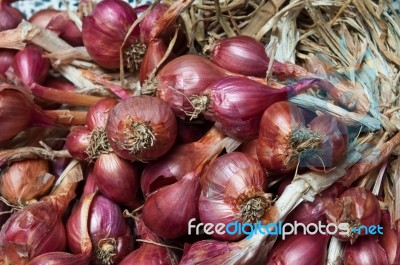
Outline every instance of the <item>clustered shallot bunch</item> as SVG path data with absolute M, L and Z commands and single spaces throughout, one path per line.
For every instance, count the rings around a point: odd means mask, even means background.
M 308 74 L 301 66 L 270 60 L 262 43 L 250 37 L 238 36 L 213 41 L 208 47 L 208 57 L 189 50 L 191 36 L 179 15 L 191 4 L 185 0 L 133 8 L 123 0 L 102 0 L 95 4 L 82 0 L 77 14 L 51 9 L 41 10 L 23 22 L 24 15 L 5 0 L 0 0 L 0 35 L 20 28 L 26 23 L 62 47 L 81 52 L 86 56 L 55 60 L 50 47 L 41 39 L 31 38 L 18 50 L 0 48 L 0 264 L 26 265 L 65 264 L 88 265 L 194 264 L 221 265 L 326 264 L 329 241 L 339 240 L 344 248 L 342 262 L 346 264 L 397 264 L 400 260 L 398 230 L 387 211 L 381 209 L 382 199 L 362 184 L 352 186 L 337 182 L 316 196 L 314 201 L 301 202 L 287 217 L 284 223 L 322 224 L 331 225 L 349 224 L 349 233 L 313 234 L 300 233 L 279 239 L 269 252 L 264 236 L 247 237 L 253 224 L 266 225 L 277 220 L 270 219 L 274 203 L 288 184 L 302 172 L 329 172 L 345 161 L 349 150 L 350 136 L 348 125 L 338 117 L 302 109 L 289 101 L 290 97 L 310 90 L 323 90 L 332 101 L 340 104 L 338 92 L 327 80 Z M 111 93 L 82 93 L 75 79 L 65 74 L 80 62 L 90 69 L 81 72 L 83 77 L 96 81 Z M 120 72 L 129 76 L 138 75 L 141 92 L 105 79 L 99 73 L 115 76 Z M 353 232 L 360 228 L 380 225 L 385 233 L 379 236 Z M 233 223 L 244 229 L 228 234 L 223 228 Z M 272 83 L 266 80 L 267 71 L 271 73 Z

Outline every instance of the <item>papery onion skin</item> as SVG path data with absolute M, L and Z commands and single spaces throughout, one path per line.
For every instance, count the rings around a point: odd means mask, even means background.
M 40 48 L 33 46 L 27 46 L 22 50 L 17 53 L 14 58 L 12 66 L 14 70 L 14 72 L 27 87 L 34 83 L 42 84 L 46 80 L 48 73 L 50 65 L 49 60 L 43 56 L 43 54 Z
M 132 210 L 139 206 L 139 203 L 137 198 L 137 194 L 139 186 L 139 180 L 135 169 L 131 163 L 121 158 L 114 153 L 107 154 L 102 154 L 96 161 L 94 165 L 93 173 L 96 177 L 96 182 L 99 189 L 103 195 L 117 203 L 128 206 Z
M 224 136 L 220 131 L 215 128 L 211 128 L 204 137 L 197 141 L 192 143 L 180 145 L 175 147 L 167 154 L 163 157 L 155 161 L 153 161 L 146 166 L 141 177 L 141 190 L 146 197 L 157 189 L 176 182 L 187 174 L 194 171 L 198 166 L 210 156 L 211 156 L 216 145 L 222 140 Z
M 83 225 L 89 225 L 88 226 L 91 240 L 94 247 L 92 255 L 93 255 L 92 263 L 101 265 L 118 264 L 133 248 L 133 237 L 118 205 L 101 195 L 97 195 L 93 200 L 90 206 L 89 219 L 87 224 L 81 218 L 82 204 L 78 205 L 78 206 L 68 219 L 66 227 L 68 244 L 71 251 L 76 254 L 82 253 L 81 244 L 82 237 L 81 230 Z
M 68 151 L 73 157 L 83 161 L 84 160 L 88 159 L 88 155 L 86 152 L 89 146 L 90 142 L 91 132 L 87 127 L 83 126 L 74 126 L 71 130 L 66 139 L 66 148 Z
M 0 74 L 5 74 L 8 69 L 11 65 L 13 61 L 13 59 L 16 53 L 15 51 L 8 49 L 0 49 Z
M 383 248 L 379 245 L 378 240 L 370 236 L 366 236 L 368 237 L 363 237 L 358 239 L 354 244 L 347 244 L 344 250 L 343 257 L 344 265 L 361 265 L 368 264 L 381 265 L 385 265 L 392 264 L 387 261 L 387 256 Z
M 262 43 L 251 37 L 245 36 L 237 36 L 229 38 L 211 44 L 211 49 L 210 60 L 220 67 L 235 73 L 254 76 L 265 76 L 268 68 L 269 60 L 264 46 Z
M 289 139 L 293 128 L 304 126 L 305 121 L 303 116 L 299 109 L 294 105 L 290 103 L 282 101 L 274 104 L 265 110 L 261 121 L 259 137 L 257 149 L 257 155 L 259 160 L 268 172 L 281 174 L 289 172 L 295 169 L 298 163 L 297 159 L 292 159 L 292 157 L 296 157 L 295 150 L 290 148 Z
M 109 143 L 116 154 L 128 160 L 150 161 L 160 157 L 170 150 L 174 143 L 176 138 L 177 130 L 176 120 L 171 110 L 166 103 L 157 98 L 146 96 L 137 96 L 125 100 L 119 103 L 112 109 L 107 122 L 106 130 Z
M 175 183 L 157 190 L 146 199 L 143 210 L 143 221 L 150 230 L 158 236 L 169 239 L 179 237 L 188 234 L 187 224 L 191 218 L 198 218 L 198 210 L 197 206 L 200 193 L 200 185 L 197 174 L 191 172 Z
M 201 223 L 210 223 L 215 225 L 222 223 L 226 225 L 232 222 L 249 223 L 258 223 L 269 205 L 264 193 L 267 183 L 265 173 L 259 162 L 255 159 L 242 153 L 236 152 L 223 155 L 211 163 L 202 182 L 202 190 L 199 202 L 199 212 Z M 262 204 L 264 209 L 260 210 L 250 209 L 253 211 L 261 214 L 257 221 L 253 215 L 249 220 L 249 215 L 242 211 L 245 206 L 253 207 L 253 205 L 249 204 L 250 200 L 256 200 Z M 231 235 L 227 233 L 220 235 L 217 233 L 213 233 L 213 237 L 220 240 L 234 241 L 243 238 L 245 234 L 239 234 Z
M 47 160 L 37 159 L 39 160 L 26 160 L 15 162 L 1 175 L 0 193 L 7 201 L 16 206 L 24 205 L 39 199 L 49 191 L 53 184 L 55 177 L 49 173 L 49 166 Z
M 327 218 L 328 223 L 332 223 L 336 224 L 343 223 L 349 223 L 350 226 L 350 234 L 347 235 L 335 234 L 338 239 L 346 241 L 350 241 L 350 243 L 354 243 L 358 238 L 366 235 L 365 229 L 361 229 L 359 234 L 351 232 L 351 229 L 356 228 L 362 225 L 367 227 L 371 226 L 375 226 L 379 224 L 381 220 L 381 212 L 379 202 L 378 200 L 371 192 L 360 187 L 355 187 L 348 189 L 340 195 L 338 199 L 328 207 L 325 213 Z
M 13 251 L 0 253 L 0 263 L 8 258 L 12 257 L 12 261 L 17 264 L 26 258 L 31 259 L 37 256 L 48 252 L 63 251 L 66 249 L 66 238 L 64 226 L 61 219 L 61 216 L 57 213 L 58 209 L 49 200 L 32 204 L 13 214 L 3 226 L 0 233 L 0 245 L 5 246 L 9 245 L 17 247 Z
M 88 175 L 86 179 L 83 191 L 82 196 L 83 197 L 87 195 L 89 195 L 97 191 L 98 189 L 96 181 L 96 177 L 93 172 L 93 169 L 91 169 L 88 173 Z
M 292 235 L 276 244 L 269 254 L 268 261 L 264 264 L 269 265 L 278 265 L 282 264 L 289 265 L 325 265 L 327 256 L 327 247 L 329 239 L 328 235 L 315 234 L 315 235 L 308 234 L 306 235 L 300 233 L 296 235 Z
M 239 151 L 248 155 L 258 160 L 257 153 L 257 151 L 258 139 L 253 139 L 255 140 L 252 140 L 242 144 L 239 149 Z
M 58 15 L 61 11 L 53 9 L 43 9 L 45 10 L 40 10 L 36 12 L 30 17 L 28 21 L 31 23 L 39 26 L 45 28 L 52 19 L 54 16 Z
M 164 66 L 157 75 L 157 85 L 156 92 L 158 97 L 168 103 L 175 115 L 183 119 L 187 119 L 187 111 L 192 111 L 193 107 L 188 99 L 194 95 L 197 95 L 204 91 L 209 85 L 227 75 L 226 71 L 218 67 L 208 60 L 200 56 L 194 55 L 183 55 L 173 60 Z
M 104 0 L 97 4 L 91 15 L 83 18 L 82 33 L 84 44 L 94 61 L 104 68 L 111 69 L 118 69 L 120 66 L 120 48 L 122 45 L 130 26 L 134 23 L 137 17 L 131 6 L 126 2 L 118 0 Z M 124 47 L 126 49 L 139 40 L 140 28 L 136 27 L 132 33 L 128 38 Z
M 0 4 L 0 32 L 3 31 L 16 28 L 18 25 L 24 18 L 23 14 L 17 9 L 11 6 L 6 2 L 8 1 L 1 1 Z

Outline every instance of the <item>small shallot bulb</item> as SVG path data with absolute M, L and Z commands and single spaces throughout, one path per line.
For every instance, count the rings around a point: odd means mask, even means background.
M 175 183 L 161 188 L 154 192 L 146 199 L 143 210 L 143 221 L 148 228 L 159 237 L 170 239 L 179 237 L 188 234 L 187 224 L 193 218 L 198 218 L 198 203 L 200 192 L 200 188 L 199 177 L 197 173 L 191 172 Z
M 366 234 L 366 230 L 365 227 L 374 226 L 378 225 L 381 220 L 381 213 L 379 201 L 370 191 L 360 187 L 355 187 L 349 189 L 342 193 L 336 201 L 328 207 L 325 214 L 329 223 L 337 224 L 342 223 L 348 223 L 349 227 L 347 235 L 338 233 L 335 236 L 339 239 L 354 243 L 358 237 Z M 353 229 L 359 229 L 359 233 L 353 231 Z M 360 226 L 365 226 L 364 229 L 360 228 Z
M 36 12 L 30 17 L 28 21 L 33 24 L 41 27 L 46 28 L 46 27 L 52 19 L 54 17 L 58 15 L 61 11 L 53 9 L 44 9 Z
M 231 222 L 248 223 L 256 223 L 262 219 L 268 208 L 271 204 L 271 196 L 264 192 L 267 183 L 265 173 L 263 169 L 257 160 L 242 153 L 236 152 L 221 156 L 211 163 L 203 181 L 201 194 L 199 202 L 199 212 L 202 223 L 210 223 L 215 225 L 222 223 L 226 225 Z M 231 235 L 226 233 L 221 235 L 217 233 L 213 233 L 214 237 L 221 240 L 235 240 L 243 238 L 245 234 L 239 234 Z
M 25 92 L 12 88 L 4 90 L 0 88 L 0 145 L 2 145 L 22 131 L 28 128 L 32 125 L 49 125 L 54 123 L 53 118 L 46 115 L 43 110 L 34 104 Z
M 83 126 L 74 126 L 71 130 L 66 139 L 66 148 L 71 155 L 75 158 L 80 160 L 84 160 L 88 159 L 88 155 L 86 151 L 89 148 L 91 136 L 91 132 L 87 127 Z
M 21 50 L 15 55 L 14 60 L 12 66 L 16 75 L 26 86 L 30 86 L 31 84 L 36 83 L 41 84 L 46 80 L 48 73 L 50 65 L 49 60 L 43 56 L 43 53 L 40 48 L 33 46 L 28 46 Z
M 39 160 L 27 160 L 15 162 L 1 175 L 0 193 L 10 204 L 17 206 L 23 206 L 39 199 L 49 191 L 53 184 L 55 177 L 49 173 L 49 166 L 47 160 L 37 159 Z
M 142 88 L 142 94 L 155 94 L 167 103 L 178 117 L 185 119 L 187 115 L 184 110 L 191 107 L 191 102 L 187 100 L 193 95 L 201 94 L 209 85 L 225 76 L 226 72 L 208 60 L 200 56 L 194 55 L 183 55 L 173 60 L 167 64 L 160 70 L 155 79 L 153 86 L 147 85 Z
M 75 24 L 69 17 L 67 13 L 68 12 L 60 12 L 60 13 L 53 17 L 48 23 L 46 28 L 51 30 L 57 33 L 60 37 L 61 38 L 65 40 L 66 42 L 75 47 L 79 46 L 83 46 L 82 34 L 81 32 Z
M 288 102 L 282 101 L 274 104 L 265 110 L 261 121 L 257 153 L 259 159 L 268 172 L 280 174 L 293 171 L 300 166 L 306 166 L 313 169 L 324 169 L 336 166 L 339 161 L 343 159 L 347 149 L 347 130 L 345 125 L 334 117 L 327 115 L 322 115 L 314 119 L 310 124 L 309 129 L 305 125 L 304 118 L 299 108 Z
M 58 212 L 58 208 L 52 203 L 48 201 L 42 201 L 27 206 L 13 214 L 3 226 L 0 233 L 0 244 L 3 248 L 0 248 L 0 264 L 26 264 L 28 260 L 32 259 L 37 256 L 48 252 L 65 251 L 66 247 L 66 238 L 64 226 L 61 219 L 62 215 Z
M 308 234 L 306 235 L 301 233 L 290 236 L 284 240 L 282 240 L 276 244 L 269 254 L 268 261 L 264 264 L 269 265 L 279 265 L 283 264 L 288 265 L 325 265 L 327 256 L 327 247 L 329 239 L 328 235 L 315 234 L 313 235 Z
M 268 69 L 269 61 L 264 45 L 262 43 L 251 37 L 245 36 L 236 36 L 212 43 L 209 47 L 210 51 L 210 60 L 219 66 L 234 73 L 256 76 L 265 76 Z
M 13 50 L 7 49 L 0 49 L 0 74 L 5 74 L 8 69 L 11 65 L 13 61 L 14 55 L 15 57 L 15 53 Z
M 127 206 L 132 210 L 138 207 L 139 205 L 137 198 L 137 193 L 139 186 L 139 179 L 135 169 L 131 162 L 128 161 L 121 158 L 111 151 L 110 153 L 101 155 L 95 162 L 93 172 L 95 176 L 97 185 L 102 194 L 113 201 Z
M 245 77 L 225 77 L 211 84 L 201 95 L 192 97 L 191 102 L 191 109 L 185 109 L 185 113 L 192 113 L 191 119 L 197 117 L 198 113 L 203 112 L 206 119 L 215 121 L 215 126 L 231 137 L 243 140 L 250 140 L 257 137 L 261 119 L 265 110 L 272 104 L 280 101 L 287 100 L 290 95 L 299 93 L 304 90 L 311 87 L 319 81 L 318 79 L 304 79 L 293 85 L 279 89 L 275 89 Z
M 83 18 L 82 33 L 84 45 L 95 62 L 101 66 L 108 69 L 118 69 L 120 66 L 120 49 L 131 25 L 136 21 L 137 17 L 132 7 L 127 2 L 119 0 L 105 0 L 98 3 L 93 10 L 91 15 Z M 138 55 L 142 56 L 144 53 L 144 45 L 138 45 L 140 30 L 137 26 L 128 37 L 126 42 L 123 48 L 124 52 L 124 65 L 128 64 L 128 67 L 137 68 L 140 63 Z
M 208 131 L 206 135 L 196 142 L 180 145 L 175 147 L 165 156 L 155 161 L 150 162 L 145 168 L 142 174 L 141 181 L 141 187 L 142 191 L 146 197 L 159 188 L 174 183 L 189 173 L 194 171 L 206 160 L 214 155 L 216 150 L 215 147 L 223 140 L 224 136 L 220 131 L 215 128 L 213 128 Z
M 227 38 L 217 41 L 212 41 L 208 47 L 210 51 L 210 60 L 220 67 L 230 71 L 230 72 L 249 76 L 256 76 L 265 77 L 270 64 L 270 60 L 262 43 L 252 37 L 244 36 L 236 36 Z M 273 60 L 271 68 L 271 73 L 281 78 L 306 76 L 308 75 L 307 71 L 301 67 L 290 63 L 283 63 Z
M 81 211 L 85 211 L 83 205 L 84 200 L 78 205 L 67 221 L 66 228 L 68 244 L 69 248 L 73 253 L 78 254 L 83 252 L 81 244 L 83 235 L 81 230 L 88 226 L 91 241 L 93 246 L 92 259 L 93 264 L 100 265 L 111 265 L 118 264 L 133 248 L 133 237 L 118 205 L 101 195 L 96 195 L 90 205 L 88 220 L 87 221 Z
M 343 257 L 344 265 L 364 265 L 368 264 L 381 265 L 386 265 L 393 264 L 388 262 L 387 256 L 384 249 L 379 245 L 378 240 L 371 236 L 367 236 L 358 239 L 354 244 L 347 244 L 344 251 Z
M 1 1 L 0 2 L 0 32 L 3 31 L 16 28 L 18 25 L 24 18 L 23 14 L 17 9 L 11 6 L 10 5 L 7 1 L 3 0 Z
M 177 131 L 176 119 L 173 113 L 167 104 L 160 99 L 148 96 L 137 96 L 125 100 L 119 103 L 112 109 L 107 122 L 106 130 L 109 143 L 116 154 L 128 160 L 150 161 L 158 158 L 168 152 L 175 142 Z
M 103 128 L 105 127 L 107 122 L 108 116 L 112 109 L 118 102 L 115 100 L 110 98 L 106 98 L 106 99 L 101 100 L 97 103 L 91 107 L 89 108 L 86 119 L 86 123 L 89 129 L 89 130 L 93 131 L 97 128 Z

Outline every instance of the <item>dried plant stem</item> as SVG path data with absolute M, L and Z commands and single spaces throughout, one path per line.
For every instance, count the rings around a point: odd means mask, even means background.
M 45 113 L 55 118 L 55 124 L 62 125 L 70 126 L 73 125 L 85 125 L 86 123 L 86 118 L 87 112 L 85 111 L 80 111 L 60 110 L 46 110 Z
M 262 6 L 259 9 L 256 15 L 251 18 L 249 22 L 246 26 L 242 31 L 242 35 L 248 35 L 246 36 L 256 37 L 262 27 L 276 14 L 285 1 L 286 0 L 270 0 Z M 260 37 L 257 37 L 258 39 L 260 41 Z
M 320 99 L 314 96 L 303 94 L 301 94 L 296 96 L 289 99 L 289 101 L 297 105 L 313 111 L 321 111 L 328 114 L 332 115 L 336 117 L 345 123 L 350 125 L 353 124 L 362 124 L 374 131 L 381 129 L 381 122 L 377 119 L 373 118 L 368 115 L 362 115 L 354 112 L 350 112 L 325 100 Z
M 64 91 L 42 86 L 37 84 L 32 84 L 31 89 L 32 93 L 34 96 L 49 102 L 67 104 L 75 106 L 84 106 L 88 107 L 92 106 L 104 98 L 100 97 L 85 95 L 80 94 L 72 92 Z
M 339 265 L 343 264 L 342 259 L 344 250 L 344 246 L 342 242 L 338 240 L 335 236 L 332 236 L 329 245 L 327 259 L 327 265 Z
M 372 147 L 368 155 L 363 158 L 363 162 L 359 162 L 349 169 L 344 177 L 340 181 L 344 186 L 349 186 L 355 181 L 362 176 L 366 174 L 370 171 L 383 163 L 393 152 L 400 144 L 400 132 L 399 132 L 388 141 L 381 145 L 376 147 Z
M 44 148 L 34 147 L 20 147 L 22 148 L 17 148 L 9 150 L 4 150 L 0 151 L 0 167 L 5 166 L 3 165 L 14 163 L 12 162 L 20 161 L 28 159 L 43 159 L 54 160 L 55 158 L 64 157 L 68 158 L 72 157 L 67 150 L 63 150 L 57 151 Z

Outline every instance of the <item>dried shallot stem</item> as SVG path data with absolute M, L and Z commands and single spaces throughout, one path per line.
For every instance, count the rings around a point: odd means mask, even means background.
M 67 150 L 63 150 L 57 151 L 46 148 L 34 147 L 23 147 L 9 150 L 0 150 L 0 167 L 5 166 L 3 165 L 14 163 L 12 162 L 20 161 L 28 159 L 46 159 L 53 160 L 57 158 L 61 158 L 63 157 L 70 158 L 72 157 Z
M 328 250 L 327 259 L 327 265 L 339 265 L 343 264 L 342 258 L 343 256 L 344 248 L 344 244 L 336 238 L 337 237 L 332 236 L 330 241 Z
M 60 110 L 46 110 L 45 113 L 55 118 L 55 124 L 62 125 L 68 125 L 66 126 L 75 125 L 85 125 L 86 123 L 86 118 L 87 112 L 85 111 L 80 111 Z
M 344 186 L 349 186 L 355 181 L 359 178 L 380 165 L 388 159 L 388 158 L 400 144 L 400 132 L 399 132 L 388 141 L 379 146 L 375 147 L 373 151 L 368 154 L 368 155 L 362 159 L 364 160 L 357 163 L 349 169 L 344 177 L 340 181 Z

